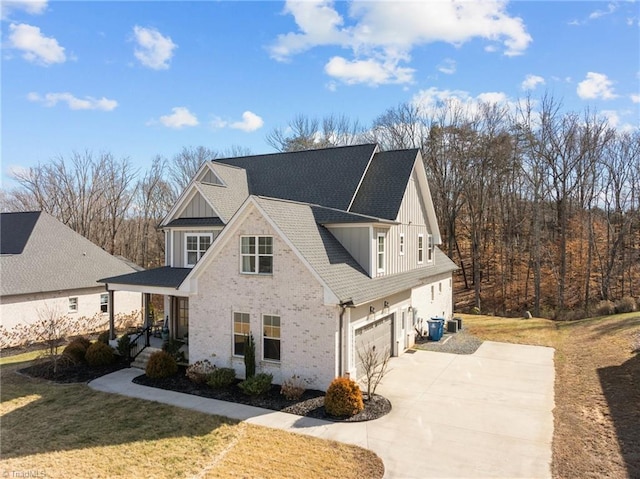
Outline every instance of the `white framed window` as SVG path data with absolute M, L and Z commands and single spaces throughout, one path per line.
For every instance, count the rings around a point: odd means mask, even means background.
M 429 262 L 433 262 L 434 245 L 433 241 L 433 237 L 430 233 L 428 236 L 427 255 L 427 261 Z
M 271 315 L 263 315 L 263 359 L 269 361 L 280 361 L 281 355 L 281 324 L 279 316 Z
M 385 268 L 385 237 L 384 233 L 378 233 L 377 238 L 377 272 L 384 272 Z
M 269 236 L 241 236 L 241 272 L 247 274 L 273 274 L 273 237 Z
M 404 253 L 405 245 L 405 237 L 404 233 L 401 233 L 399 236 L 399 255 L 402 256 L 406 253 Z
M 109 295 L 108 293 L 104 293 L 100 295 L 100 309 L 101 313 L 108 313 L 109 307 L 108 309 L 109 301 Z
M 418 264 L 422 264 L 424 261 L 424 238 L 423 234 L 418 234 L 417 251 L 418 260 Z
M 250 316 L 248 313 L 234 312 L 233 315 L 233 355 L 235 356 L 244 357 L 245 351 L 245 342 L 247 337 L 250 333 Z
M 69 297 L 68 304 L 68 309 L 70 313 L 74 313 L 78 312 L 78 297 Z
M 193 267 L 201 258 L 210 246 L 212 242 L 213 236 L 211 233 L 206 233 L 202 234 L 185 234 L 185 265 L 188 267 Z

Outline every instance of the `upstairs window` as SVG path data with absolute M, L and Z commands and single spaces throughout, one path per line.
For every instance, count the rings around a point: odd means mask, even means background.
M 186 257 L 185 262 L 186 266 L 191 267 L 195 265 L 200 260 L 211 244 L 213 235 L 210 233 L 206 234 L 187 234 L 185 239 L 186 243 Z
M 269 236 L 241 236 L 241 269 L 242 273 L 251 274 L 272 274 L 273 270 L 273 238 Z
M 405 238 L 404 234 L 400 234 L 399 239 L 399 255 L 403 256 L 404 254 L 405 242 Z
M 421 233 L 418 236 L 417 248 L 418 264 L 422 264 L 424 261 L 424 237 Z
M 385 236 L 382 232 L 377 235 L 377 272 L 384 272 L 385 266 Z
M 100 309 L 101 313 L 107 313 L 108 311 L 109 295 L 108 293 L 104 293 L 100 295 Z
M 433 237 L 430 233 L 428 236 L 427 262 L 432 262 L 433 259 L 434 249 Z

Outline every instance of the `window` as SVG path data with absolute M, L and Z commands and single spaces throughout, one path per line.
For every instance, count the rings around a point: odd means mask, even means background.
M 186 266 L 194 266 L 204 254 L 211 244 L 212 240 L 212 234 L 188 234 L 186 237 L 186 260 L 185 262 Z
M 401 256 L 404 255 L 405 238 L 404 234 L 400 234 L 399 239 L 399 253 Z
M 428 241 L 427 260 L 428 262 L 432 262 L 433 258 L 434 245 L 433 241 L 433 237 L 430 233 L 428 236 Z
M 442 282 L 440 282 L 438 283 L 439 289 L 439 293 L 443 292 L 442 291 Z
M 241 269 L 242 273 L 259 274 L 272 274 L 273 270 L 273 238 L 269 236 L 243 236 L 241 239 Z
M 422 264 L 424 259 L 423 257 L 424 253 L 424 238 L 422 234 L 418 234 L 418 244 L 417 248 L 418 258 L 418 264 Z
M 431 301 L 434 301 L 435 297 L 435 290 L 434 285 L 431 285 Z
M 234 342 L 233 356 L 244 356 L 245 350 L 245 341 L 250 332 L 250 317 L 248 313 L 242 313 L 234 312 L 233 320 Z
M 384 272 L 385 266 L 385 236 L 382 232 L 377 235 L 377 272 Z
M 107 313 L 108 311 L 109 297 L 109 293 L 105 293 L 100 295 L 100 307 L 101 313 Z
M 72 313 L 78 312 L 78 297 L 70 297 L 69 300 L 69 312 Z
M 280 361 L 280 317 L 271 315 L 263 315 L 263 357 L 265 360 Z

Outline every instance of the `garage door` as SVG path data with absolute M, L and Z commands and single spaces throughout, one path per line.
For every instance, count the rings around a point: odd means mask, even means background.
M 355 331 L 355 345 L 356 375 L 359 379 L 364 373 L 358 351 L 364 351 L 371 346 L 375 346 L 375 350 L 381 354 L 385 354 L 387 351 L 392 352 L 393 330 L 394 315 L 391 314 Z

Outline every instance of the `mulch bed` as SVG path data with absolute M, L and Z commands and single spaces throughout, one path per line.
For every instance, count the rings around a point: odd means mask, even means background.
M 391 403 L 385 398 L 379 395 L 375 395 L 368 401 L 364 402 L 365 407 L 363 411 L 349 418 L 337 418 L 327 414 L 324 407 L 324 392 L 317 390 L 306 390 L 301 399 L 297 401 L 288 400 L 280 393 L 280 385 L 273 385 L 265 395 L 257 397 L 247 396 L 236 384 L 226 389 L 214 389 L 205 384 L 196 384 L 186 377 L 184 367 L 180 367 L 177 374 L 168 378 L 160 379 L 152 379 L 143 374 L 132 381 L 137 384 L 209 398 L 238 403 L 308 417 L 332 421 L 345 422 L 359 422 L 377 419 L 391 412 Z
M 22 369 L 17 372 L 31 377 L 49 380 L 59 383 L 87 383 L 97 378 L 124 368 L 130 367 L 128 362 L 117 355 L 115 362 L 109 365 L 97 367 L 90 367 L 87 363 L 71 364 L 61 358 L 58 369 L 54 374 L 53 363 L 49 360 L 37 360 L 30 366 Z

